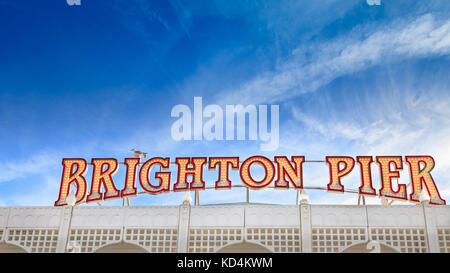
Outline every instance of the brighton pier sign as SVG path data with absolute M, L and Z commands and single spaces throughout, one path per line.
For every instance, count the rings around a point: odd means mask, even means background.
M 216 189 L 230 189 L 232 183 L 229 177 L 230 170 L 239 170 L 241 180 L 248 187 L 254 189 L 264 189 L 274 182 L 274 188 L 285 189 L 291 187 L 298 190 L 303 188 L 302 165 L 306 162 L 304 156 L 293 156 L 289 159 L 285 156 L 275 156 L 273 161 L 263 156 L 253 156 L 246 159 L 240 164 L 240 157 L 182 157 L 176 158 L 174 163 L 177 167 L 177 177 L 171 189 L 172 173 L 169 169 L 171 162 L 170 158 L 155 157 L 143 162 L 138 158 L 126 158 L 122 164 L 126 166 L 126 172 L 123 187 L 119 191 L 113 178 L 119 167 L 119 162 L 113 158 L 93 158 L 90 164 L 83 158 L 64 158 L 62 162 L 63 168 L 59 196 L 54 206 L 66 206 L 71 186 L 76 184 L 75 204 L 83 202 L 88 203 L 111 199 L 137 196 L 136 177 L 145 192 L 152 194 L 174 191 L 200 190 L 205 189 L 205 182 L 203 176 L 204 166 L 208 166 L 209 171 L 217 171 Z M 434 159 L 430 156 L 405 156 L 404 161 L 402 156 L 357 156 L 356 158 L 345 156 L 327 156 L 325 160 L 329 169 L 329 182 L 326 189 L 331 192 L 344 192 L 344 187 L 340 179 L 352 172 L 356 165 L 360 167 L 361 181 L 358 194 L 370 196 L 381 196 L 386 198 L 413 202 L 418 204 L 421 191 L 425 189 L 430 197 L 429 204 L 438 205 L 447 204 L 441 197 L 431 174 L 435 164 Z M 411 194 L 407 194 L 406 185 L 400 184 L 393 186 L 393 179 L 398 179 L 403 168 L 403 162 L 408 162 L 412 187 Z M 374 162 L 378 163 L 380 171 L 381 187 L 378 195 L 373 186 L 371 166 Z M 264 167 L 265 175 L 262 180 L 256 180 L 252 177 L 250 169 L 255 163 Z M 88 186 L 85 177 L 89 164 L 93 166 L 90 192 L 86 191 Z M 151 170 L 155 167 L 161 167 L 160 171 L 155 172 L 154 177 L 150 179 Z

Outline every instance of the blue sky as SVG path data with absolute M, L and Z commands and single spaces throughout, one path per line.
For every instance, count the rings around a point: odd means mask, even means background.
M 65 0 L 20 1 L 0 0 L 0 206 L 52 205 L 57 198 L 62 169 L 61 159 L 67 157 L 114 157 L 120 159 L 131 155 L 130 148 L 146 151 L 151 156 L 238 156 L 242 158 L 258 154 L 270 157 L 277 155 L 305 155 L 307 159 L 322 160 L 328 155 L 432 155 L 437 164 L 432 173 L 442 197 L 450 201 L 450 6 L 447 1 L 381 1 L 381 6 L 369 6 L 365 0 L 296 1 L 118 1 L 81 0 L 81 6 L 68 6 Z M 193 105 L 193 96 L 202 96 L 204 104 L 275 104 L 280 106 L 280 145 L 276 151 L 260 152 L 258 141 L 173 141 L 169 129 L 175 120 L 169 115 L 173 106 L 179 104 Z M 264 190 L 250 193 L 253 202 L 295 204 L 295 191 Z M 329 182 L 326 164 L 304 165 L 304 186 L 325 186 Z M 246 199 L 243 190 L 201 192 L 201 203 L 239 202 Z M 308 191 L 312 203 L 355 204 L 358 196 Z M 180 204 L 182 192 L 156 196 L 142 195 L 131 200 L 135 205 Z M 351 189 L 358 188 L 359 171 L 356 167 L 352 174 L 344 179 L 344 187 Z M 114 176 L 119 189 L 124 179 L 123 168 Z M 399 183 L 409 183 L 406 164 Z M 380 182 L 374 165 L 374 186 L 379 190 Z M 207 181 L 215 181 L 215 172 L 208 172 Z M 120 205 L 122 201 L 116 199 L 103 205 Z M 380 200 L 372 198 L 369 202 L 378 204 Z

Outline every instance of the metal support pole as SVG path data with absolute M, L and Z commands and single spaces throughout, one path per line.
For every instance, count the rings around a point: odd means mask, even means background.
M 438 227 L 436 221 L 436 215 L 433 215 L 433 206 L 428 205 L 424 203 L 423 202 L 422 207 L 424 218 L 426 237 L 427 242 L 428 252 L 435 253 L 441 252 L 440 251 L 439 242 L 438 231 Z
M 194 192 L 195 196 L 194 194 L 194 204 L 195 206 L 199 206 L 199 192 L 200 191 L 196 190 Z
M 362 200 L 362 204 L 365 205 L 366 205 L 365 198 L 365 196 L 363 195 L 358 195 L 358 206 L 360 206 Z

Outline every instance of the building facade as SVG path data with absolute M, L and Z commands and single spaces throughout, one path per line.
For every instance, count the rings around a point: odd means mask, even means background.
M 309 253 L 342 252 L 450 252 L 450 206 L 408 205 L 385 206 L 369 205 L 261 205 L 246 203 L 240 204 L 195 206 L 188 204 L 177 206 L 154 206 L 146 207 L 134 206 L 115 207 L 109 206 L 90 207 L 86 206 L 68 207 L 0 207 L 0 252 L 143 252 L 158 253 L 177 252 L 182 253 L 203 252 L 305 252 Z

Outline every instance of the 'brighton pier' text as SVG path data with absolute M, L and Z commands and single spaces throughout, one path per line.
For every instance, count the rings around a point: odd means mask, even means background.
M 302 167 L 305 162 L 305 156 L 293 156 L 289 159 L 285 156 L 275 156 L 273 161 L 263 156 L 253 156 L 244 160 L 241 165 L 239 157 L 180 157 L 171 162 L 170 158 L 155 157 L 141 163 L 140 158 L 125 158 L 123 163 L 127 169 L 123 189 L 118 190 L 112 176 L 118 171 L 119 162 L 113 158 L 93 158 L 90 163 L 93 167 L 91 187 L 88 194 L 85 175 L 89 165 L 85 159 L 79 158 L 66 158 L 62 160 L 63 169 L 59 196 L 54 206 L 65 206 L 72 185 L 76 185 L 76 203 L 87 202 L 96 202 L 109 199 L 137 196 L 136 176 L 144 192 L 155 194 L 171 191 L 171 186 L 172 174 L 169 170 L 170 164 L 175 164 L 177 168 L 177 176 L 172 191 L 200 190 L 205 189 L 205 183 L 203 175 L 204 167 L 208 166 L 208 170 L 217 170 L 217 180 L 215 184 L 215 189 L 230 189 L 232 183 L 229 177 L 229 172 L 239 170 L 241 180 L 248 187 L 254 189 L 263 189 L 267 187 L 274 181 L 274 188 L 286 189 L 291 186 L 295 189 L 303 189 Z M 430 172 L 436 164 L 431 156 L 395 156 L 357 156 L 356 158 L 345 156 L 327 156 L 325 160 L 329 169 L 329 182 L 327 186 L 328 191 L 335 192 L 345 192 L 341 179 L 352 171 L 354 167 L 359 165 L 361 180 L 358 194 L 372 196 L 382 196 L 386 198 L 408 201 L 418 203 L 421 191 L 425 189 L 430 197 L 430 204 L 437 205 L 447 204 L 441 197 Z M 412 191 L 408 196 L 405 184 L 393 185 L 393 179 L 398 179 L 403 168 L 403 162 L 408 164 L 412 187 Z M 373 188 L 371 165 L 375 162 L 379 165 L 380 171 L 381 187 L 378 192 Z M 249 169 L 255 164 L 264 167 L 265 177 L 261 180 L 255 180 Z M 160 167 L 161 171 L 156 171 L 151 183 L 150 174 L 153 167 Z M 104 193 L 100 192 L 102 185 Z

